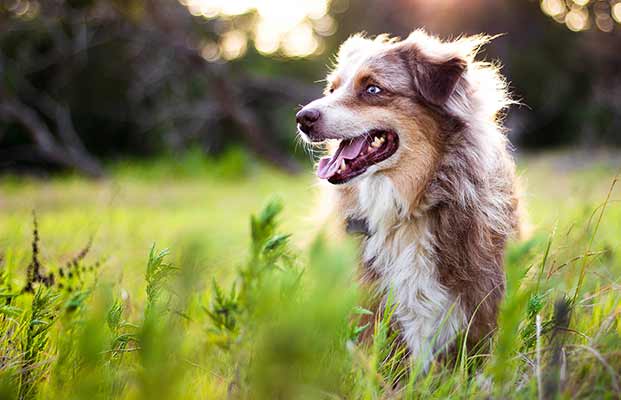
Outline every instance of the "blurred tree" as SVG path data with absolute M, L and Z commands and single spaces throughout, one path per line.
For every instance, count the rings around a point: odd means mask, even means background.
M 320 85 L 312 83 L 326 76 L 328 57 L 349 34 L 360 31 L 404 36 L 419 26 L 445 37 L 476 33 L 504 34 L 489 46 L 484 56 L 502 61 L 516 97 L 526 106 L 513 108 L 507 119 L 515 142 L 528 148 L 572 143 L 621 144 L 621 74 L 621 51 L 621 0 L 516 0 L 500 2 L 492 0 L 393 0 L 301 0 L 293 2 L 282 0 L 5 0 L 0 7 L 0 169 L 61 165 L 95 176 L 103 174 L 99 159 L 123 156 L 147 156 L 167 151 L 178 152 L 197 145 L 209 153 L 218 153 L 232 144 L 248 147 L 261 157 L 290 171 L 298 168 L 293 154 L 295 108 L 320 94 Z
M 369 0 L 362 2 L 352 2 L 348 12 L 339 21 L 340 28 L 334 38 L 337 42 L 344 39 L 348 32 L 367 31 L 370 35 L 387 32 L 404 37 L 413 29 L 422 27 L 443 37 L 454 37 L 464 34 L 479 34 L 500 35 L 484 51 L 483 57 L 503 63 L 503 72 L 509 79 L 514 97 L 524 105 L 511 108 L 507 121 L 513 141 L 521 147 L 532 148 L 573 144 L 600 145 L 604 144 L 621 145 L 621 74 L 621 19 L 608 30 L 603 31 L 587 21 L 577 32 L 571 30 L 571 11 L 584 13 L 585 8 L 600 10 L 608 0 L 550 0 L 534 1 L 516 0 L 499 2 L 494 0 L 437 0 L 432 3 L 424 0 L 399 0 L 388 2 L 380 0 Z M 610 13 L 604 18 L 602 12 L 593 11 L 594 18 L 611 20 L 612 8 L 621 11 L 621 0 L 612 0 L 605 12 Z M 562 3 L 564 10 L 553 19 L 546 15 L 547 5 L 552 2 Z
M 92 176 L 102 175 L 101 166 L 94 156 L 116 156 L 124 154 L 151 154 L 165 149 L 180 150 L 199 143 L 208 152 L 217 152 L 232 142 L 244 144 L 269 161 L 290 171 L 297 170 L 297 163 L 283 149 L 283 137 L 267 115 L 283 107 L 292 115 L 296 106 L 319 94 L 319 90 L 294 79 L 255 74 L 247 63 L 208 62 L 202 54 L 201 43 L 218 36 L 218 21 L 206 22 L 190 15 L 186 8 L 175 2 L 159 0 L 125 2 L 98 0 L 53 0 L 42 3 L 19 0 L 2 7 L 0 17 L 4 27 L 0 32 L 0 66 L 2 73 L 0 105 L 2 168 L 27 162 L 43 162 L 72 167 Z M 286 132 L 291 135 L 293 124 L 292 120 Z

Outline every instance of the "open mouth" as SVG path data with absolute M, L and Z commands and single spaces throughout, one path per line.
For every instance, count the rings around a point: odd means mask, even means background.
M 322 158 L 319 162 L 317 174 L 321 179 L 326 179 L 333 184 L 342 184 L 364 173 L 371 166 L 387 159 L 395 153 L 398 148 L 398 143 L 399 139 L 397 134 L 391 131 L 379 130 L 373 130 L 373 131 L 355 138 L 341 141 L 337 150 L 332 156 Z

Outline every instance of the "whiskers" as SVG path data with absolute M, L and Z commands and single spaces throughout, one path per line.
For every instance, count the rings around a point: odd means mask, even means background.
M 323 154 L 325 147 L 322 143 L 315 143 L 309 142 L 303 139 L 300 133 L 298 132 L 295 138 L 295 151 L 297 151 L 299 147 L 302 147 L 304 151 L 308 154 L 310 160 L 314 165 L 318 160 Z

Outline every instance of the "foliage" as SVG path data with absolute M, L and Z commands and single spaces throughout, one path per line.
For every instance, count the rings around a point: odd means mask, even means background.
M 290 109 L 316 95 L 320 90 L 299 81 L 290 73 L 282 76 L 258 76 L 256 70 L 262 68 L 252 63 L 237 66 L 210 62 L 203 58 L 201 46 L 222 37 L 221 21 L 207 21 L 195 17 L 177 1 L 151 0 L 124 2 L 106 0 L 77 2 L 62 0 L 17 0 L 0 4 L 0 53 L 0 151 L 5 162 L 0 165 L 2 169 L 36 168 L 47 171 L 65 167 L 95 177 L 105 175 L 100 159 L 135 158 L 167 153 L 180 154 L 197 147 L 204 154 L 219 155 L 239 145 L 285 170 L 294 171 L 299 165 L 282 149 L 293 149 L 289 128 L 275 115 L 289 114 L 289 127 L 294 123 Z M 272 69 L 284 63 L 274 60 Z
M 163 189 L 159 193 L 164 206 L 130 221 L 126 214 L 95 214 L 132 228 L 123 231 L 123 247 L 110 239 L 119 233 L 102 228 L 86 245 L 76 232 L 87 234 L 76 217 L 45 206 L 38 213 L 36 232 L 19 232 L 31 213 L 22 200 L 28 187 L 12 188 L 11 182 L 1 184 L 8 196 L 7 206 L 20 211 L 16 217 L 2 216 L 0 282 L 0 397 L 17 399 L 58 398 L 123 398 L 127 399 L 216 398 L 288 399 L 293 398 L 411 399 L 416 398 L 614 398 L 619 396 L 621 327 L 616 279 L 620 272 L 618 188 L 613 186 L 609 200 L 600 204 L 606 193 L 605 186 L 589 186 L 609 179 L 609 174 L 591 170 L 572 174 L 573 188 L 598 195 L 562 205 L 549 199 L 536 200 L 530 209 L 543 222 L 532 238 L 511 244 L 506 259 L 508 287 L 492 349 L 461 349 L 456 363 L 434 362 L 427 373 L 408 356 L 395 331 L 391 295 L 377 318 L 361 307 L 357 288 L 351 278 L 355 257 L 351 242 L 334 243 L 321 234 L 303 251 L 296 246 L 296 239 L 309 231 L 291 223 L 292 235 L 284 234 L 281 227 L 294 218 L 288 212 L 297 202 L 272 201 L 249 221 L 249 241 L 235 237 L 246 246 L 241 257 L 226 259 L 227 252 L 237 251 L 230 238 L 214 241 L 228 229 L 218 221 L 209 227 L 215 235 L 191 234 L 191 242 L 173 242 L 173 231 L 186 201 L 179 202 L 183 207 L 173 208 Z M 151 186 L 132 213 L 138 213 L 163 183 L 151 179 L 126 184 Z M 172 241 L 171 252 L 151 246 L 150 252 L 135 249 L 144 238 Z M 67 201 L 85 201 L 70 179 L 57 183 L 60 192 L 69 193 Z M 201 177 L 191 183 L 197 187 L 219 184 L 221 192 L 228 190 L 224 181 Z M 247 196 L 269 180 L 265 176 L 247 185 L 237 180 Z M 55 275 L 54 281 L 30 279 L 34 258 L 41 276 Z M 189 181 L 169 182 L 167 191 L 186 190 Z M 274 185 L 295 187 L 295 178 L 280 177 Z M 544 173 L 538 193 L 558 176 Z M 54 208 L 53 189 L 47 187 L 41 193 Z M 560 218 L 544 221 L 544 217 L 560 207 Z M 167 213 L 172 217 L 164 223 L 154 216 Z M 101 253 L 108 256 L 104 263 L 92 260 Z M 309 198 L 306 191 L 296 195 L 300 202 Z M 225 211 L 220 209 L 209 214 L 210 219 Z M 139 236 L 132 230 L 145 225 Z M 191 213 L 192 220 L 206 209 Z M 61 230 L 71 220 L 71 230 Z M 77 252 L 70 248 L 82 242 Z
M 616 0 L 591 2 L 581 0 L 499 1 L 487 0 L 456 6 L 450 1 L 316 0 L 299 5 L 261 1 L 214 2 L 199 0 L 11 0 L 0 3 L 0 139 L 0 170 L 31 170 L 48 173 L 65 167 L 94 177 L 108 173 L 101 162 L 123 158 L 143 158 L 164 154 L 182 155 L 186 152 L 219 155 L 239 147 L 290 172 L 299 166 L 290 155 L 295 149 L 295 109 L 321 94 L 319 80 L 323 79 L 338 45 L 350 35 L 363 31 L 373 35 L 385 33 L 403 37 L 420 26 L 443 37 L 455 37 L 465 33 L 499 35 L 480 57 L 501 62 L 515 96 L 525 107 L 514 107 L 507 116 L 514 143 L 531 148 L 572 144 L 620 144 L 618 95 L 621 58 L 617 50 L 621 26 L 611 19 L 611 12 L 618 21 L 621 8 Z M 310 52 L 276 52 L 294 46 L 311 44 Z M 238 43 L 235 57 L 227 57 L 226 42 Z M 574 24 L 580 22 L 579 32 L 572 32 L 556 22 Z M 249 168 L 233 169 L 235 173 L 249 173 Z

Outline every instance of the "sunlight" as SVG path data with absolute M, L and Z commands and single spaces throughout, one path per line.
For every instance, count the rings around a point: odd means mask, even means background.
M 621 23 L 621 2 L 617 3 L 612 7 L 612 15 L 615 20 L 619 23 Z
M 318 43 L 313 33 L 313 29 L 311 23 L 304 23 L 295 29 L 287 33 L 282 42 L 283 49 L 286 55 L 293 57 L 303 57 L 314 53 L 318 47 Z
M 245 33 L 241 31 L 237 30 L 233 30 L 225 33 L 222 35 L 221 46 L 222 54 L 225 59 L 230 60 L 238 58 L 244 55 L 246 51 L 247 45 L 247 38 Z
M 321 37 L 330 36 L 336 32 L 337 25 L 335 20 L 328 14 L 331 0 L 300 0 L 296 1 L 278 0 L 178 0 L 195 16 L 201 16 L 208 19 L 217 18 L 228 18 L 247 14 L 252 15 L 252 22 L 244 31 L 236 30 L 233 35 L 226 34 L 219 44 L 220 48 L 217 53 L 211 46 L 203 51 L 204 57 L 212 62 L 221 57 L 227 60 L 232 60 L 245 55 L 249 40 L 253 42 L 255 47 L 260 54 L 266 55 L 279 54 L 289 57 L 306 57 L 320 53 L 323 48 Z
M 617 0 L 600 0 L 596 2 L 589 0 L 541 0 L 540 5 L 543 12 L 558 22 L 566 25 L 568 29 L 577 32 L 587 30 L 593 25 L 599 30 L 603 32 L 612 32 L 614 29 L 615 21 L 621 24 L 621 1 Z
M 565 12 L 566 10 L 564 2 L 560 0 L 543 0 L 541 4 L 542 11 L 548 15 L 553 17 L 561 14 Z
M 577 32 L 588 28 L 588 23 L 589 21 L 588 16 L 588 12 L 584 9 L 577 8 L 572 10 L 567 14 L 565 18 L 565 22 L 568 28 L 573 31 Z

